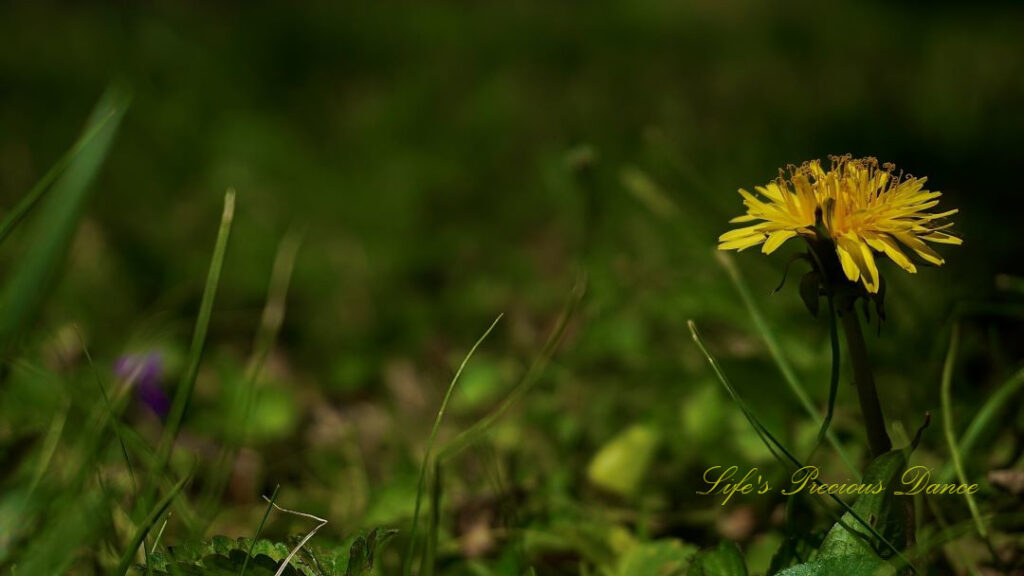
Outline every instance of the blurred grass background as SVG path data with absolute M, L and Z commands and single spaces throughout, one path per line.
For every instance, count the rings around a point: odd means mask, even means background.
M 12 2 L 0 5 L 0 205 L 12 206 L 74 139 L 93 103 L 113 79 L 131 88 L 134 99 L 91 198 L 71 254 L 33 335 L 36 343 L 82 362 L 66 328 L 77 324 L 97 361 L 108 367 L 124 352 L 160 348 L 173 363 L 187 347 L 225 188 L 238 189 L 238 209 L 199 387 L 185 424 L 188 449 L 206 455 L 232 433 L 224 427 L 257 328 L 277 245 L 290 229 L 303 233 L 282 334 L 254 410 L 252 449 L 242 453 L 212 533 L 248 535 L 263 508 L 258 498 L 279 483 L 291 506 L 330 518 L 335 536 L 376 523 L 400 524 L 410 515 L 418 458 L 447 382 L 465 351 L 500 311 L 507 316 L 468 369 L 443 432 L 445 438 L 497 404 L 539 348 L 582 269 L 589 276 L 587 299 L 554 366 L 494 437 L 495 458 L 476 453 L 451 480 L 453 532 L 466 531 L 466 502 L 493 494 L 484 479 L 495 466 L 526 492 L 522 524 L 555 524 L 562 510 L 608 502 L 587 477 L 588 462 L 619 433 L 639 424 L 657 448 L 624 512 L 615 503 L 612 519 L 634 527 L 649 513 L 654 529 L 706 544 L 719 536 L 707 518 L 726 513 L 692 495 L 704 467 L 724 459 L 768 463 L 768 457 L 710 377 L 684 326 L 697 318 L 766 423 L 807 444 L 814 428 L 788 393 L 728 276 L 713 258 L 716 239 L 742 207 L 735 189 L 765 183 L 784 165 L 833 154 L 873 155 L 929 180 L 956 216 L 965 245 L 943 250 L 949 265 L 910 277 L 889 265 L 889 322 L 870 343 L 888 415 L 912 432 L 938 404 L 938 381 L 950 317 L 958 301 L 988 302 L 1001 312 L 971 318 L 964 340 L 966 360 L 954 393 L 963 423 L 1021 358 L 1018 294 L 999 289 L 997 275 L 1024 275 L 1018 163 L 1024 124 L 1024 11 L 1016 3 L 727 2 L 632 2 L 556 3 L 234 4 L 170 3 L 100 5 Z M 806 316 L 793 285 L 771 297 L 792 248 L 770 258 L 746 253 L 735 258 L 798 374 L 820 404 L 827 393 L 827 326 Z M 844 385 L 836 425 L 843 441 L 860 446 L 859 415 Z M 741 541 L 771 527 L 771 505 L 759 501 Z M 23 232 L 0 249 L 0 265 L 9 266 L 25 248 Z M 160 423 L 136 406 L 137 427 L 152 432 Z M 43 429 L 50 422 L 43 407 L 23 425 Z M 678 512 L 697 506 L 710 516 L 679 520 Z M 1015 455 L 1011 434 L 996 459 Z M 938 432 L 925 440 L 943 457 Z

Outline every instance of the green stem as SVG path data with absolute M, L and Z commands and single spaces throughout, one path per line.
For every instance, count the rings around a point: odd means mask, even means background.
M 887 432 L 883 415 L 868 357 L 866 346 L 856 309 L 851 306 L 840 313 L 846 339 L 847 348 L 854 373 L 854 382 L 856 386 L 863 419 L 866 428 L 870 450 L 873 456 L 877 457 L 891 450 L 892 444 Z

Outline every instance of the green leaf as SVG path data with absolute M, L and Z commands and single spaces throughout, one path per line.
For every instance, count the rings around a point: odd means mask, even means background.
M 397 534 L 398 530 L 378 527 L 372 530 L 367 538 L 367 561 L 368 569 L 373 570 L 375 559 L 384 548 Z
M 815 529 L 816 514 L 811 505 L 811 496 L 800 493 L 792 496 L 787 500 L 786 511 L 785 538 L 772 557 L 768 574 L 774 574 L 786 568 L 807 562 L 820 546 L 826 535 L 825 531 Z
M 906 465 L 906 456 L 901 449 L 880 455 L 866 470 L 862 482 L 867 485 L 880 485 L 883 489 L 877 494 L 866 493 L 859 496 L 852 507 L 852 511 L 869 522 L 880 535 L 902 551 L 906 545 L 906 512 L 902 502 L 893 494 Z M 830 530 L 819 552 L 819 559 L 855 556 L 878 557 L 876 550 L 886 553 L 891 552 L 857 521 L 848 511 Z
M 699 554 L 690 567 L 687 576 L 747 576 L 748 573 L 741 552 L 735 543 L 723 540 L 718 547 Z
M 820 576 L 838 574 L 845 576 L 892 576 L 896 574 L 895 569 L 877 557 L 855 556 L 837 556 L 795 566 L 781 572 L 775 576 Z
M 674 539 L 666 539 L 634 546 L 619 560 L 618 571 L 619 576 L 634 576 L 638 575 L 661 576 L 682 576 L 688 568 L 693 557 L 698 552 L 696 547 Z
M 352 544 L 349 551 L 349 560 L 345 576 L 363 576 L 367 571 L 365 566 L 367 553 L 366 539 L 360 535 Z
M 619 434 L 598 451 L 588 466 L 587 475 L 591 483 L 600 488 L 623 497 L 634 495 L 649 467 L 658 444 L 658 432 L 651 427 L 644 425 L 634 425 Z

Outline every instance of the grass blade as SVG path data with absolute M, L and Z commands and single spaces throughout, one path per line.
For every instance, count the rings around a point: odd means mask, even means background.
M 950 337 L 949 347 L 943 369 L 941 385 L 941 406 L 943 417 L 943 430 L 956 475 L 960 483 L 964 485 L 969 484 L 963 465 L 960 451 L 956 440 L 952 415 L 952 403 L 951 396 L 952 382 L 957 350 L 959 346 L 959 323 L 954 323 Z M 997 564 L 999 563 L 999 557 L 989 537 L 988 530 L 981 516 L 977 503 L 972 494 L 965 492 L 964 496 L 979 536 L 983 539 Z
M 106 115 L 98 118 L 96 122 L 90 123 L 82 134 L 72 147 L 61 156 L 18 203 L 0 222 L 0 243 L 10 234 L 36 205 L 50 187 L 82 150 L 86 148 L 92 141 L 107 125 L 113 119 L 118 120 L 111 109 Z
M 984 433 L 991 428 L 1000 412 L 1009 405 L 1010 399 L 1024 388 L 1024 369 L 1021 369 L 1003 384 L 995 393 L 990 396 L 971 422 L 960 440 L 959 447 L 961 454 L 966 454 L 970 453 Z
M 241 570 L 239 576 L 244 576 L 258 540 L 261 535 L 266 522 L 270 514 L 274 507 L 280 486 L 278 483 L 275 488 L 271 496 L 268 501 L 268 505 L 256 531 Z
M 226 488 L 231 471 L 231 467 L 239 451 L 246 441 L 248 433 L 248 425 L 257 384 L 267 359 L 277 340 L 285 315 L 288 292 L 296 259 L 301 242 L 299 234 L 291 232 L 279 243 L 272 270 L 266 300 L 245 373 L 245 387 L 242 392 L 241 413 L 233 413 L 236 421 L 229 427 L 233 432 L 228 435 L 211 476 L 210 487 L 204 498 L 208 525 L 213 521 L 221 498 Z
M 830 377 L 829 396 L 826 415 L 823 421 L 818 435 L 816 448 L 821 445 L 828 435 L 829 428 L 834 415 L 835 402 L 837 397 L 840 374 L 840 347 L 837 327 L 835 307 L 833 298 L 829 295 L 828 302 L 830 333 L 830 347 L 832 359 Z
M 97 369 L 90 353 L 84 337 L 80 330 L 75 325 L 75 332 L 85 357 L 96 382 L 108 414 L 110 424 L 118 440 L 133 488 L 134 492 L 138 494 L 138 484 L 135 473 L 122 432 L 121 423 L 118 417 L 115 413 L 114 407 L 103 383 L 100 373 Z
M 439 452 L 438 460 L 445 460 L 460 452 L 479 438 L 513 406 L 520 400 L 539 379 L 557 350 L 569 324 L 585 293 L 586 287 L 586 278 L 581 274 L 568 301 L 539 355 L 521 379 L 497 409 L 489 413 L 457 436 Z
M 185 477 L 176 484 L 153 509 L 138 528 L 132 539 L 122 555 L 119 565 L 113 574 L 115 576 L 125 576 L 139 547 L 150 530 L 169 507 L 189 479 Z
M 409 536 L 409 543 L 407 553 L 403 563 L 403 575 L 408 576 L 411 569 L 412 557 L 415 551 L 415 540 L 418 520 L 421 507 L 427 469 L 430 463 L 431 452 L 437 436 L 442 420 L 455 387 L 461 376 L 462 372 L 477 349 L 491 333 L 503 316 L 500 314 L 474 344 L 463 359 L 459 367 L 450 382 L 434 422 L 427 444 L 420 470 L 413 516 Z
M 88 189 L 103 163 L 128 103 L 125 93 L 111 89 L 101 99 L 92 112 L 83 134 L 71 151 L 66 161 L 58 163 L 0 225 L 0 239 L 6 236 L 39 200 L 50 181 L 56 180 L 40 211 L 25 252 L 9 279 L 0 299 L 0 346 L 5 354 L 26 323 L 33 317 L 60 262 L 66 254 L 76 229 Z
M 235 190 L 228 190 L 225 196 L 221 222 L 200 306 L 186 368 L 178 387 L 165 426 L 150 479 L 151 484 L 155 486 L 168 464 L 173 447 L 178 435 L 184 415 L 192 395 L 205 345 L 207 332 L 215 299 L 234 215 L 235 197 Z

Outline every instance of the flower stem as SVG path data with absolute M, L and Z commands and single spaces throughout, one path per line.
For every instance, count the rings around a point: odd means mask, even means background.
M 857 389 L 862 415 L 867 433 L 870 450 L 873 456 L 877 457 L 891 450 L 892 444 L 887 432 L 883 415 L 868 357 L 864 338 L 856 309 L 852 306 L 839 313 L 846 338 L 847 348 L 854 373 L 854 382 Z

